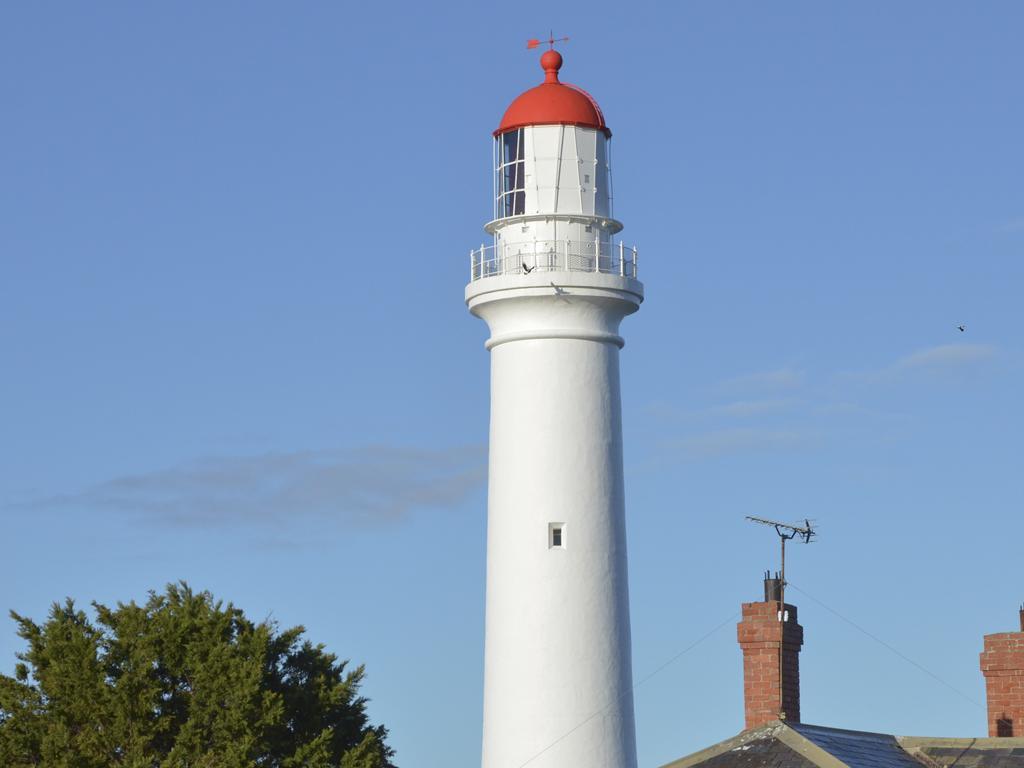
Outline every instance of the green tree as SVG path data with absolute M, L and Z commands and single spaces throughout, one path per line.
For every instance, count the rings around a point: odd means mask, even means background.
M 45 623 L 40 625 L 11 611 L 27 650 L 19 654 L 14 676 L 0 675 L 0 765 L 10 768 L 37 766 L 48 768 L 249 768 L 394 768 L 383 725 L 370 725 L 359 689 L 365 672 L 362 666 L 346 671 L 347 663 L 304 639 L 302 626 L 280 631 L 273 622 L 252 623 L 235 606 L 215 601 L 209 592 L 194 593 L 184 582 L 168 586 L 162 594 L 151 592 L 145 605 L 119 603 L 115 610 L 94 602 L 94 622 L 70 600 L 54 604 Z

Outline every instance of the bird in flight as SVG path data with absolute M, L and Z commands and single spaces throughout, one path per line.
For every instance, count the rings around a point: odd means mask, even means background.
M 965 330 L 965 326 L 962 324 L 958 325 L 959 332 L 964 332 Z
M 536 267 L 537 266 L 529 267 L 528 267 L 526 263 L 522 261 L 522 267 L 524 274 L 530 274 Z
M 568 294 L 568 291 L 552 282 L 550 284 L 554 290 L 556 295 L 561 296 Z

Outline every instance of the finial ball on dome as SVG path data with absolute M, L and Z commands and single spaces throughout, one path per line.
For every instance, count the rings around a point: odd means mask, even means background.
M 545 52 L 540 59 L 540 63 L 546 74 L 546 82 L 557 82 L 557 74 L 563 63 L 563 59 L 561 55 L 558 51 L 552 49 Z

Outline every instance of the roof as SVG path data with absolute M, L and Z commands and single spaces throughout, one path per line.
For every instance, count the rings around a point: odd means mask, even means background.
M 933 768 L 1018 768 L 1024 764 L 1024 738 L 951 739 L 900 737 L 899 742 L 907 752 Z
M 553 124 L 572 125 L 597 129 L 610 136 L 611 132 L 606 123 L 602 111 L 592 96 L 579 87 L 559 81 L 558 74 L 563 62 L 562 56 L 554 49 L 546 51 L 541 57 L 540 63 L 545 72 L 545 81 L 517 97 L 506 110 L 498 127 L 494 132 L 494 136 L 529 125 L 548 125 Z
M 946 768 L 1024 768 L 1024 738 L 946 738 L 904 737 L 791 722 L 776 721 L 759 728 L 743 732 L 734 737 L 671 763 L 662 768 L 816 768 Z
M 838 729 L 799 723 L 793 723 L 789 726 L 806 739 L 850 768 L 920 768 L 920 763 L 905 752 L 892 735 Z

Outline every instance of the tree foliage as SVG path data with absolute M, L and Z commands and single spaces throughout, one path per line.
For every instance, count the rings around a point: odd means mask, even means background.
M 151 592 L 145 605 L 119 603 L 115 610 L 94 602 L 94 622 L 70 600 L 54 604 L 46 621 L 40 625 L 11 611 L 28 649 L 19 655 L 14 677 L 0 675 L 0 765 L 7 767 L 39 766 L 47 768 L 237 768 L 253 766 L 279 768 L 394 768 L 383 725 L 370 725 L 359 689 L 365 672 L 362 666 L 346 671 L 347 663 L 304 639 L 302 626 L 280 631 L 273 622 L 253 623 L 231 604 L 224 605 L 207 592 L 195 593 L 184 583 L 169 585 L 162 594 Z

